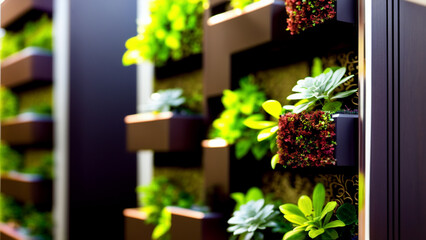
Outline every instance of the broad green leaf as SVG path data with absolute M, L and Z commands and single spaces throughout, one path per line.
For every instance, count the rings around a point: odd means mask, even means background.
M 324 240 L 333 240 L 338 239 L 339 236 L 336 230 L 332 229 L 326 229 L 324 233 L 324 234 L 321 235 L 321 239 Z
M 289 203 L 290 204 L 284 204 L 279 207 L 280 210 L 283 214 L 288 215 L 297 215 L 304 218 L 306 222 L 308 220 L 305 216 L 303 212 L 299 209 L 297 205 Z
M 326 216 L 324 220 L 323 225 L 326 225 L 330 220 L 333 214 L 333 212 L 329 212 Z
M 248 127 L 249 128 L 253 129 L 257 129 L 259 130 L 274 126 L 275 125 L 277 125 L 277 122 L 271 121 L 255 121 L 248 119 L 247 119 L 243 121 L 244 125 Z
M 346 224 L 342 221 L 340 220 L 336 220 L 331 222 L 330 222 L 324 226 L 325 229 L 332 228 L 340 227 L 344 227 L 345 225 Z
M 251 187 L 247 192 L 245 199 L 245 203 L 246 203 L 253 200 L 256 201 L 264 198 L 264 196 L 262 192 L 259 188 L 255 187 Z
M 289 95 L 286 99 L 289 100 L 297 100 L 306 99 L 312 97 L 312 95 L 303 93 L 297 93 Z
M 240 159 L 246 155 L 250 150 L 252 145 L 252 141 L 247 139 L 244 139 L 237 141 L 235 145 L 235 150 L 236 158 L 239 159 Z
M 283 109 L 289 111 L 294 111 L 292 110 L 296 107 L 293 105 L 285 105 L 284 104 Z
M 307 233 L 303 230 L 293 230 L 288 232 L 284 235 L 283 240 L 305 240 L 306 238 Z
M 152 233 L 152 238 L 154 239 L 158 239 L 168 232 L 171 226 L 171 213 L 165 208 L 164 208 L 161 213 L 161 218 L 160 216 L 159 223 L 155 228 Z
M 351 89 L 353 90 L 349 90 L 344 92 L 340 92 L 336 94 L 332 97 L 329 99 L 335 99 L 344 98 L 349 96 L 358 91 L 358 89 Z
M 333 201 L 329 202 L 328 202 L 322 211 L 320 219 L 323 219 L 328 213 L 333 211 L 337 205 L 337 202 Z
M 304 216 L 308 216 L 312 214 L 312 202 L 310 198 L 308 196 L 304 195 L 300 197 L 298 201 L 298 206 L 301 211 L 306 215 Z
M 302 217 L 298 215 L 297 215 L 288 214 L 284 215 L 284 218 L 288 220 L 289 222 L 294 223 L 300 225 L 302 225 L 308 220 L 304 217 Z
M 321 59 L 319 57 L 315 57 L 313 60 L 313 65 L 312 63 L 311 71 L 312 77 L 315 77 L 319 75 L 323 72 L 323 65 Z
M 325 189 L 323 184 L 322 183 L 318 183 L 315 187 L 314 189 L 313 196 L 313 201 L 314 215 L 315 217 L 319 217 L 321 215 L 322 209 L 324 205 L 325 199 Z
M 251 151 L 254 157 L 258 160 L 260 160 L 268 153 L 269 147 L 267 142 L 262 142 L 264 143 L 256 143 L 252 144 L 252 146 Z
M 357 222 L 358 220 L 357 215 L 357 211 L 355 206 L 351 204 L 347 203 L 346 203 L 342 205 L 337 209 L 336 215 L 339 220 L 343 221 L 346 225 L 350 225 Z
M 271 161 L 271 165 L 272 169 L 275 169 L 276 164 L 279 162 L 279 154 L 275 154 L 272 158 Z
M 302 104 L 310 102 L 314 100 L 313 98 L 309 99 L 303 99 L 299 101 L 294 105 L 295 107 Z
M 263 109 L 272 116 L 276 118 L 277 119 L 279 119 L 281 114 L 282 114 L 282 107 L 280 103 L 278 101 L 274 100 L 268 100 L 262 104 Z
M 244 204 L 245 204 L 245 197 L 243 193 L 239 192 L 234 192 L 236 193 L 231 193 L 231 198 L 235 200 L 236 204 L 234 211 L 235 210 L 239 210 L 240 206 Z
M 339 86 L 353 77 L 353 75 L 346 77 L 345 78 L 340 80 L 339 82 L 332 86 L 332 87 L 327 93 L 327 94 L 329 97 L 331 93 Z
M 259 141 L 262 141 L 268 138 L 274 134 L 276 132 L 271 132 L 272 129 L 273 131 L 273 127 L 269 128 L 267 128 L 261 131 L 260 132 L 257 137 L 258 142 Z
M 322 228 L 318 228 L 320 229 L 314 229 L 310 230 L 308 236 L 309 234 L 309 237 L 313 239 L 320 235 L 324 233 L 324 229 Z
M 328 82 L 327 86 L 325 90 L 327 92 L 336 87 L 336 85 L 341 79 L 344 75 L 346 71 L 347 70 L 343 67 L 338 69 L 337 69 L 333 74 Z
M 341 109 L 342 103 L 338 101 L 332 101 L 334 102 L 329 102 L 325 103 L 322 109 L 323 111 L 327 112 L 334 113 L 339 110 Z

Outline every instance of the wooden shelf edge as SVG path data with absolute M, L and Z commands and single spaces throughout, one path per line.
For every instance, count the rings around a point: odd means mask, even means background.
M 4 223 L 0 223 L 0 237 L 2 240 L 4 236 L 5 239 L 22 240 L 32 240 L 35 239 L 31 237 L 22 233 L 18 232 L 16 229 L 9 225 Z
M 10 119 L 4 120 L 1 124 L 2 140 L 6 142 L 12 146 L 22 145 L 37 144 L 47 144 L 52 143 L 53 139 L 53 119 L 50 117 L 43 117 L 35 115 L 32 116 L 28 114 L 27 115 L 23 115 Z
M 144 212 L 139 208 L 131 208 L 127 209 L 124 209 L 123 211 L 123 215 L 126 217 L 133 218 L 141 220 L 146 220 L 147 216 L 145 212 Z
M 1 24 L 0 28 L 6 28 L 23 17 L 31 11 L 35 10 L 44 12 L 48 13 L 52 13 L 53 7 L 53 0 L 21 0 L 17 1 L 13 0 L 4 0 L 1 4 L 1 17 L 2 15 Z
M 206 213 L 199 211 L 188 209 L 178 207 L 170 206 L 166 208 L 173 214 L 171 215 L 177 215 L 189 218 L 198 219 L 218 219 L 222 217 L 222 215 L 218 213 Z

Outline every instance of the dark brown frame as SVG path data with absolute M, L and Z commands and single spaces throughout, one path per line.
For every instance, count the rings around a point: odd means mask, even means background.
M 2 140 L 6 142 L 12 146 L 22 145 L 39 144 L 51 144 L 53 139 L 53 120 L 48 118 L 49 119 L 25 119 L 23 120 L 18 117 L 13 119 L 8 120 L 1 123 Z

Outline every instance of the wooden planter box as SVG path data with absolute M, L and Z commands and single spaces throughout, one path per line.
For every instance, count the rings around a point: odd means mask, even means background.
M 3 240 L 35 240 L 35 238 L 29 236 L 22 233 L 18 231 L 14 228 L 13 227 L 3 223 L 0 223 L 0 239 Z
M 51 143 L 53 138 L 53 122 L 51 118 L 25 117 L 26 118 L 17 117 L 17 118 L 6 120 L 1 123 L 1 135 L 2 140 L 6 142 L 10 145 L 19 145 L 42 144 Z
M 52 181 L 48 180 L 40 179 L 36 179 L 28 177 L 24 174 L 10 174 L 6 175 L 1 175 L 1 193 L 10 196 L 14 198 L 18 201 L 28 203 L 39 205 L 48 205 L 52 203 Z
M 331 117 L 333 117 L 335 124 L 336 140 L 337 144 L 335 152 L 336 166 L 357 166 L 358 162 L 358 115 L 352 114 L 335 114 Z
M 132 209 L 126 209 L 122 212 L 125 218 L 125 240 L 151 240 L 152 238 L 152 233 L 155 226 L 151 224 L 146 224 L 145 222 L 146 218 L 146 214 L 138 209 L 139 208 L 136 208 Z
M 5 59 L 1 64 L 1 84 L 6 87 L 13 88 L 32 83 L 33 84 L 44 84 L 48 83 L 52 81 L 52 55 L 45 51 L 41 50 L 37 48 L 27 48 Z
M 53 5 L 52 4 L 53 0 L 21 0 L 17 1 L 13 0 L 4 0 L 1 5 L 1 28 L 7 28 L 11 24 L 23 17 L 24 17 L 30 13 L 36 11 L 50 13 L 52 12 Z
M 166 207 L 172 214 L 172 223 L 170 232 L 171 234 L 171 240 L 181 240 L 185 239 L 198 240 L 223 240 L 227 239 L 226 228 L 222 221 L 222 217 L 220 214 L 212 213 L 204 213 L 197 211 L 176 207 Z
M 127 149 L 130 151 L 134 151 L 146 149 L 163 152 L 182 151 L 190 151 L 199 148 L 199 144 L 203 133 L 203 119 L 199 116 L 193 116 L 179 115 L 169 112 L 159 113 L 160 114 L 146 113 L 138 114 L 126 116 L 125 121 L 126 125 L 127 145 Z

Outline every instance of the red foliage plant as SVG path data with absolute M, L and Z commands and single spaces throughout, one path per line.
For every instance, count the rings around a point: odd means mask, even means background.
M 316 111 L 308 113 L 303 112 L 298 114 L 290 113 L 281 116 L 279 120 L 279 128 L 277 132 L 277 142 L 279 158 L 279 163 L 287 167 L 295 168 L 304 167 L 315 167 L 331 165 L 335 165 L 336 161 L 334 157 L 334 152 L 336 144 L 335 139 L 335 124 L 330 114 L 322 111 Z
M 289 30 L 292 35 L 297 34 L 306 29 L 312 27 L 325 21 L 334 18 L 336 15 L 335 6 L 336 0 L 285 0 L 286 9 L 287 15 L 287 30 Z

